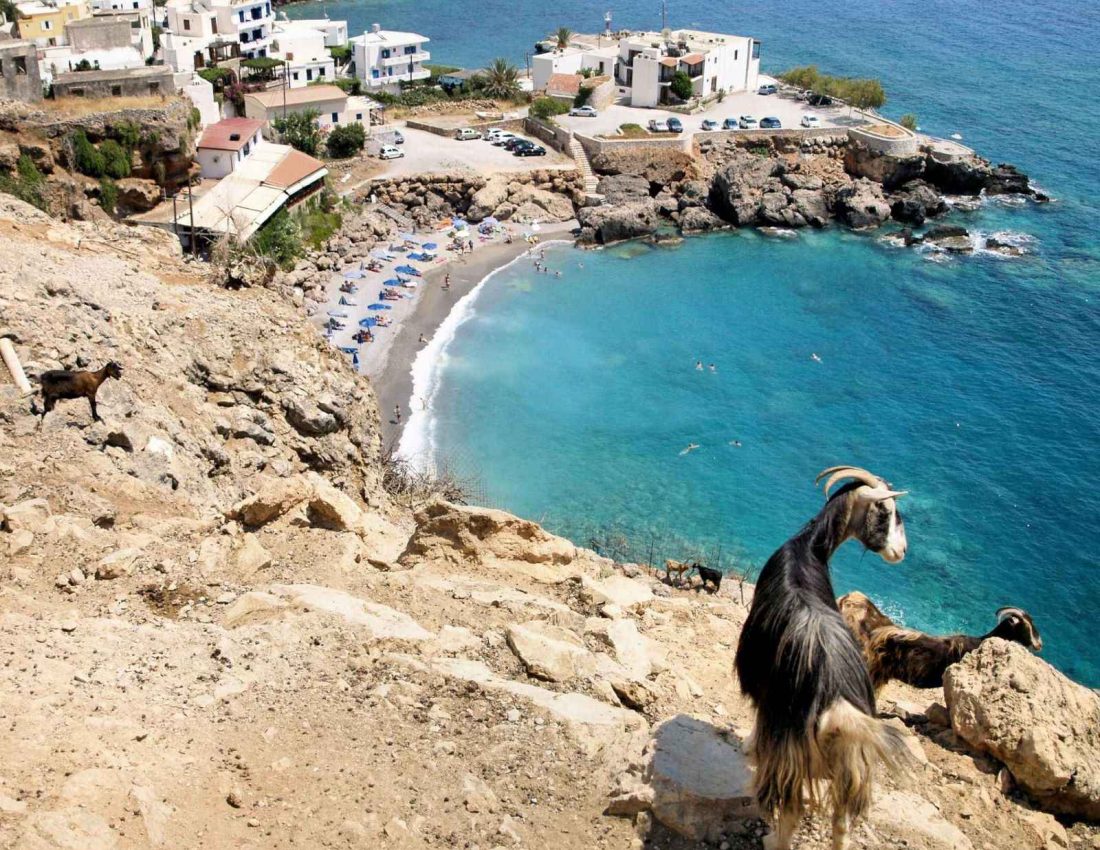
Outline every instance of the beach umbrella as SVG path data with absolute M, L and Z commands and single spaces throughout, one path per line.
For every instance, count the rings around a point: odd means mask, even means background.
M 434 251 L 438 250 L 438 244 L 434 243 L 426 242 L 422 246 L 425 250 L 430 251 Z
M 359 326 L 363 328 L 368 328 L 373 327 L 377 325 L 377 319 L 373 317 L 368 317 L 359 321 Z
M 458 218 L 454 218 L 452 223 L 452 227 L 456 229 L 461 229 L 467 227 L 467 223 L 465 220 Z
M 342 346 L 338 349 L 342 352 L 346 354 L 353 354 L 351 355 L 357 354 L 357 348 L 353 347 L 348 347 Z
M 405 282 L 398 278 L 392 278 L 394 279 L 389 279 L 383 282 L 383 286 L 400 286 Z
M 392 309 L 391 306 L 379 303 L 368 305 L 368 309 L 374 311 L 384 310 L 388 310 Z
M 406 274 L 415 276 L 419 276 L 420 272 L 416 268 L 409 265 L 395 267 L 395 271 L 401 274 Z
M 344 277 L 347 279 L 363 279 L 363 272 L 357 270 L 353 270 L 344 273 Z

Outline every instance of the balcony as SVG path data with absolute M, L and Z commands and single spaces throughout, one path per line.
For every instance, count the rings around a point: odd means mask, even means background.
M 386 58 L 380 58 L 380 64 L 384 67 L 389 67 L 412 62 L 423 62 L 429 60 L 430 54 L 426 51 L 418 51 L 410 54 L 399 53 L 393 54 Z

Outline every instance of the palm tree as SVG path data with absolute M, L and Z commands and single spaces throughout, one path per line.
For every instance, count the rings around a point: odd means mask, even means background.
M 0 0 L 0 19 L 9 22 L 16 22 L 21 16 L 14 0 Z
M 482 92 L 491 98 L 508 99 L 517 96 L 519 92 L 518 71 L 516 67 L 503 58 L 496 58 L 488 67 L 483 75 Z
M 555 35 L 558 49 L 564 49 L 568 48 L 574 33 L 569 29 L 565 27 L 561 27 L 557 31 Z

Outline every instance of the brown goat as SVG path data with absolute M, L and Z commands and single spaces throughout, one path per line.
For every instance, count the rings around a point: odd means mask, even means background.
M 982 636 L 955 635 L 935 636 L 897 626 L 862 593 L 852 592 L 838 599 L 838 606 L 845 621 L 861 645 L 871 679 L 877 692 L 891 680 L 896 679 L 918 688 L 942 687 L 946 667 L 959 661 L 991 636 L 1016 642 L 1036 652 L 1042 650 L 1042 639 L 1029 614 L 1021 608 L 1007 607 L 997 610 L 998 623 L 993 630 Z
M 689 572 L 692 568 L 691 564 L 684 562 L 676 561 L 672 559 L 666 559 L 665 563 L 666 573 L 666 577 L 671 584 L 671 577 L 672 573 L 677 573 L 677 583 L 682 584 L 684 579 L 685 574 Z
M 122 375 L 122 368 L 116 361 L 110 361 L 100 369 L 92 371 L 50 370 L 41 374 L 40 379 L 43 401 L 42 421 L 54 407 L 57 401 L 63 399 L 87 398 L 94 421 L 101 421 L 97 411 L 96 395 L 101 385 L 109 378 L 120 379 Z

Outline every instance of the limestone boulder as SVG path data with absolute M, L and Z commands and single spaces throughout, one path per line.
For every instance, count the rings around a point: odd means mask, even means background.
M 820 189 L 804 188 L 797 188 L 791 193 L 792 205 L 808 226 L 816 228 L 822 228 L 828 224 L 830 217 L 824 195 Z
M 591 676 L 596 670 L 595 660 L 578 635 L 566 629 L 541 621 L 531 621 L 524 623 L 510 625 L 505 632 L 508 645 L 523 664 L 529 675 L 546 681 L 565 682 L 580 676 Z
M 10 532 L 25 530 L 33 533 L 41 527 L 51 515 L 49 504 L 45 499 L 37 498 L 19 502 L 9 507 L 0 506 L 0 529 Z
M 483 187 L 476 191 L 471 199 L 469 208 L 466 215 L 468 220 L 476 223 L 493 214 L 508 198 L 508 183 L 506 179 L 499 177 L 495 177 L 487 182 Z
M 258 527 L 277 519 L 308 498 L 311 494 L 312 488 L 308 480 L 300 476 L 283 479 L 270 479 L 264 482 L 253 495 L 237 503 L 225 514 L 228 518 L 236 520 L 249 527 Z
M 610 204 L 619 204 L 651 197 L 649 181 L 640 175 L 632 174 L 616 174 L 602 177 L 599 182 L 597 192 L 605 197 L 605 201 Z
M 722 228 L 727 225 L 719 217 L 703 206 L 690 206 L 682 211 L 679 221 L 680 230 L 686 234 L 707 232 Z
M 926 182 L 917 180 L 909 182 L 892 194 L 890 200 L 892 217 L 896 220 L 916 225 L 922 225 L 928 218 L 940 215 L 947 211 L 946 203 L 936 190 Z
M 749 762 L 740 741 L 707 723 L 686 715 L 677 715 L 657 726 L 641 757 L 619 776 L 607 814 L 630 816 L 647 811 L 663 825 L 694 841 L 717 842 L 746 819 L 755 816 L 755 806 Z
M 588 576 L 581 576 L 580 580 L 581 584 L 580 593 L 582 599 L 593 606 L 613 605 L 624 611 L 646 604 L 654 599 L 654 595 L 649 585 L 620 574 L 615 574 L 603 579 L 593 579 Z
M 574 213 L 572 202 L 564 195 L 530 186 L 523 186 L 518 191 L 511 193 L 508 199 L 517 208 L 512 215 L 513 220 L 523 223 L 530 221 L 557 222 L 567 221 L 573 217 Z
M 861 143 L 854 141 L 848 145 L 845 155 L 845 171 L 854 177 L 868 179 L 882 185 L 888 191 L 909 181 L 921 177 L 926 169 L 926 160 L 922 154 L 914 154 L 900 157 L 873 151 Z
M 275 585 L 270 588 L 271 595 L 289 602 L 290 608 L 335 616 L 349 624 L 364 627 L 374 640 L 428 641 L 434 636 L 406 614 L 388 606 L 368 601 L 342 591 L 315 585 L 299 584 L 295 585 Z
M 1100 695 L 1074 682 L 1018 644 L 992 638 L 947 671 L 943 685 L 954 732 L 972 746 L 1004 762 L 1019 787 L 1046 811 L 1093 820 L 1100 819 Z
M 711 208 L 724 219 L 738 226 L 750 226 L 760 222 L 764 194 L 776 184 L 777 180 L 786 170 L 783 161 L 769 157 L 762 157 L 737 149 L 731 153 L 730 159 L 716 173 L 711 186 L 710 199 Z
M 119 190 L 118 201 L 120 208 L 132 213 L 139 213 L 149 211 L 158 205 L 164 197 L 160 186 L 155 181 L 136 178 L 125 178 L 117 181 L 117 185 Z
M 596 244 L 609 244 L 652 234 L 659 228 L 660 220 L 656 202 L 651 199 L 642 199 L 618 205 L 605 205 L 582 208 L 577 215 L 582 229 L 578 239 L 581 243 Z
M 563 565 L 571 563 L 576 555 L 576 547 L 566 540 L 549 534 L 537 524 L 498 510 L 456 505 L 437 500 L 415 514 L 416 528 L 399 560 L 406 565 L 422 560 L 438 560 L 453 563 L 471 562 L 484 564 L 502 561 L 523 562 L 533 564 Z
M 900 791 L 879 792 L 874 800 L 872 808 L 868 815 L 868 825 L 880 841 L 888 846 L 902 846 L 915 850 L 972 850 L 973 845 L 957 826 L 946 820 L 930 802 L 914 794 Z
M 891 208 L 883 194 L 882 187 L 877 183 L 864 179 L 859 179 L 842 188 L 836 193 L 834 201 L 834 211 L 838 219 L 854 229 L 871 229 L 879 226 L 890 217 Z
M 312 526 L 335 531 L 355 531 L 361 527 L 363 511 L 352 499 L 319 475 L 310 474 L 309 479 L 313 489 L 308 499 L 307 515 Z

